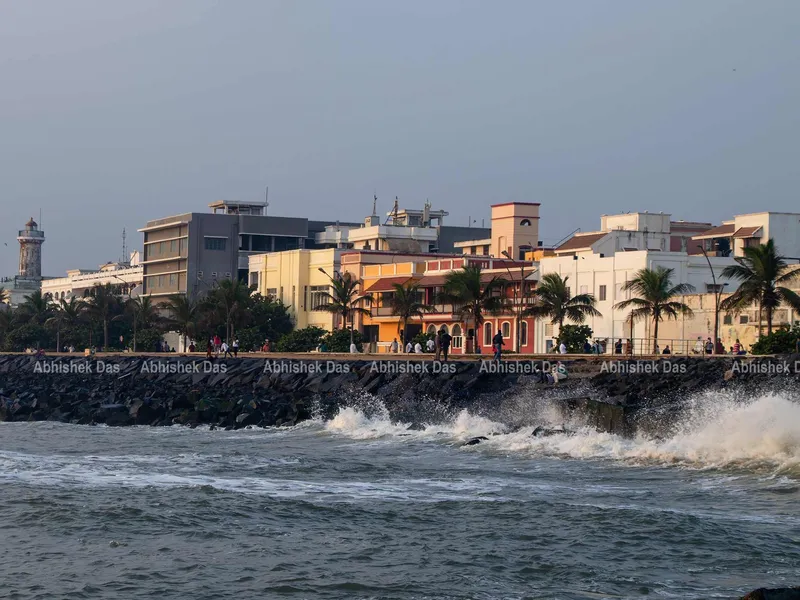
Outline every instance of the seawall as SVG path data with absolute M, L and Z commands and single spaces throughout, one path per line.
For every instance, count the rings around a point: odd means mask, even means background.
M 434 424 L 463 410 L 514 426 L 541 425 L 545 405 L 552 421 L 553 408 L 567 422 L 576 420 L 604 431 L 627 435 L 643 432 L 657 434 L 673 424 L 691 395 L 725 389 L 740 389 L 744 394 L 797 387 L 800 356 L 752 358 L 673 358 L 655 361 L 572 358 L 563 361 L 570 375 L 564 382 L 548 383 L 538 371 L 547 371 L 553 364 L 541 361 L 507 361 L 495 369 L 489 361 L 465 360 L 447 363 L 395 360 L 292 358 L 249 358 L 207 360 L 184 356 L 60 356 L 0 355 L 0 421 L 55 421 L 78 424 L 135 425 L 207 425 L 224 428 L 293 425 L 316 415 L 329 419 L 343 406 L 359 405 L 387 411 L 392 419 L 415 426 Z

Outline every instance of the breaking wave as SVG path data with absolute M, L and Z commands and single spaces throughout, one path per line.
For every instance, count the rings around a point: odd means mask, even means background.
M 781 394 L 768 394 L 745 401 L 719 394 L 708 394 L 693 400 L 669 434 L 661 438 L 636 437 L 628 438 L 593 430 L 578 423 L 567 424 L 568 432 L 541 437 L 532 436 L 535 425 L 515 428 L 464 411 L 438 424 L 412 427 L 409 423 L 393 421 L 385 407 L 375 400 L 368 408 L 354 407 L 341 408 L 332 419 L 324 423 L 324 431 L 356 440 L 391 439 L 422 441 L 442 441 L 455 445 L 474 437 L 483 436 L 489 438 L 474 446 L 464 447 L 465 451 L 582 459 L 616 460 L 636 464 L 674 465 L 702 469 L 740 469 L 766 471 L 800 479 L 800 403 Z M 537 424 L 553 427 L 562 426 L 554 411 L 540 405 L 535 411 Z

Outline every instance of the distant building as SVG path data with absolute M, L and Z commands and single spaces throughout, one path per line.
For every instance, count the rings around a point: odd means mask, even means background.
M 250 255 L 303 248 L 308 235 L 308 220 L 303 218 L 265 216 L 266 203 L 219 201 L 209 204 L 212 213 L 187 213 L 150 221 L 140 231 L 143 235 L 143 293 L 159 298 L 174 294 L 196 295 L 212 288 L 217 281 L 228 278 L 247 280 L 249 267 L 248 259 Z
M 42 245 L 45 240 L 44 232 L 40 230 L 36 222 L 31 217 L 23 230 L 18 230 L 17 240 L 20 244 L 18 274 L 13 277 L 5 277 L 0 280 L 0 284 L 8 293 L 8 303 L 13 307 L 23 303 L 26 296 L 41 289 L 42 277 Z
M 476 256 L 492 256 L 498 258 L 508 257 L 515 260 L 526 260 L 526 254 L 534 251 L 542 246 L 539 236 L 539 203 L 519 202 L 510 202 L 492 205 L 491 210 L 491 229 L 483 236 L 455 242 L 453 246 L 464 254 Z
M 797 259 L 800 255 L 800 213 L 761 212 L 734 216 L 733 220 L 725 221 L 719 226 L 708 229 L 693 236 L 692 240 L 701 243 L 709 254 L 724 256 L 731 254 L 736 257 L 744 256 L 744 248 L 758 245 L 772 239 L 780 254 Z
M 373 250 L 387 252 L 424 253 L 452 253 L 460 241 L 487 235 L 490 230 L 483 228 L 461 227 L 444 225 L 444 218 L 450 214 L 442 210 L 433 210 L 430 203 L 426 203 L 422 210 L 399 208 L 397 201 L 393 210 L 387 213 L 383 224 L 379 215 L 375 213 L 365 218 L 364 223 L 357 225 L 337 223 L 331 224 L 315 236 L 316 247 L 329 247 L 342 249 Z
M 140 263 L 140 256 L 138 251 L 133 251 L 128 262 L 111 262 L 101 265 L 96 269 L 76 269 L 68 270 L 66 277 L 49 278 L 42 281 L 42 293 L 53 300 L 68 299 L 72 297 L 81 298 L 88 296 L 94 286 L 110 284 L 118 294 L 129 297 L 138 295 L 142 292 L 143 272 L 143 267 Z

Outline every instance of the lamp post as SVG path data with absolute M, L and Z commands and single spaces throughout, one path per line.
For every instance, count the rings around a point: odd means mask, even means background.
M 715 305 L 714 333 L 713 344 L 713 353 L 718 355 L 718 349 L 717 344 L 719 337 L 719 314 L 721 301 L 721 297 L 724 287 L 728 285 L 727 281 L 718 286 L 715 274 L 704 244 L 700 248 L 707 262 L 711 272 L 714 289 Z
M 515 345 L 515 350 L 518 355 L 521 349 L 521 323 L 524 295 L 524 262 L 520 268 L 521 277 L 520 280 L 520 284 L 519 303 L 516 285 L 512 288 L 515 312 L 515 332 L 516 336 Z M 502 255 L 510 260 L 513 260 L 507 251 L 502 251 Z M 505 266 L 513 282 L 513 277 L 509 265 L 505 263 Z

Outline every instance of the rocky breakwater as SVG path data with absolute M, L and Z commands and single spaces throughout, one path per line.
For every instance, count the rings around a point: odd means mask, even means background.
M 523 372 L 493 373 L 483 369 L 478 361 L 438 363 L 431 361 L 402 361 L 279 359 L 275 360 L 248 358 L 207 360 L 182 356 L 147 357 L 122 355 L 102 357 L 4 355 L 0 357 L 0 421 L 55 421 L 78 424 L 135 425 L 208 425 L 226 428 L 292 425 L 317 415 L 329 419 L 342 406 L 357 404 L 388 410 L 392 419 L 413 424 L 434 423 L 463 409 L 494 416 L 509 394 L 526 387 L 532 379 Z
M 596 424 L 598 428 L 623 435 L 645 434 L 658 435 L 668 433 L 700 396 L 723 392 L 732 398 L 744 401 L 769 393 L 788 392 L 795 396 L 800 389 L 800 355 L 753 357 L 675 357 L 653 360 L 623 360 L 600 363 L 600 372 L 591 378 L 593 398 L 607 405 L 599 417 L 606 420 Z
M 133 425 L 206 425 L 223 428 L 294 425 L 315 415 L 329 419 L 344 406 L 356 406 L 362 410 L 385 411 L 392 420 L 419 426 L 447 421 L 464 409 L 512 427 L 547 425 L 555 407 L 566 423 L 576 422 L 617 434 L 663 433 L 676 421 L 694 394 L 729 388 L 758 392 L 797 384 L 800 357 L 732 359 L 675 358 L 653 361 L 574 359 L 564 361 L 570 376 L 557 384 L 542 375 L 553 365 L 540 361 L 505 361 L 501 369 L 488 369 L 489 362 L 475 360 L 438 363 L 434 361 L 281 359 L 248 358 L 207 360 L 195 357 L 177 356 L 150 357 L 123 355 L 103 357 L 0 355 L 0 421 L 55 421 L 80 424 Z

